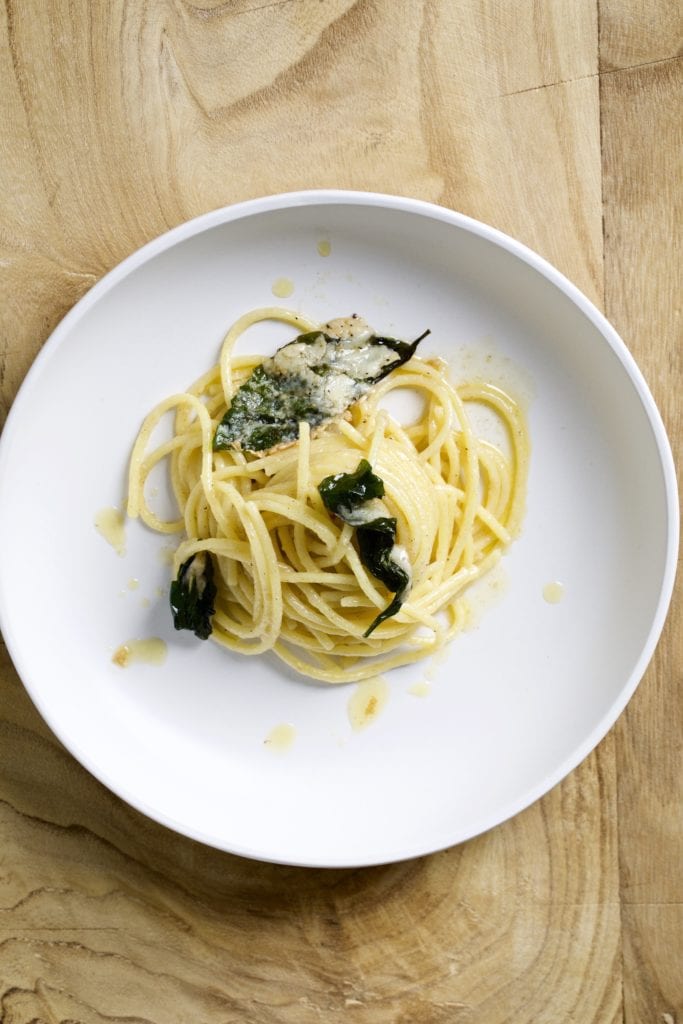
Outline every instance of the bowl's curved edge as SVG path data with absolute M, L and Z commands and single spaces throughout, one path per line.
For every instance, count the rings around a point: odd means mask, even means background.
M 674 460 L 664 423 L 645 379 L 623 340 L 599 309 L 569 279 L 536 252 L 497 229 L 472 218 L 424 200 L 372 192 L 319 189 L 264 196 L 213 210 L 175 227 L 145 244 L 104 275 L 70 310 L 47 339 L 20 386 L 0 437 L 0 481 L 2 477 L 6 452 L 11 444 L 14 421 L 33 378 L 77 321 L 107 292 L 142 264 L 187 238 L 222 224 L 263 213 L 300 206 L 352 204 L 384 207 L 439 220 L 487 239 L 524 261 L 563 292 L 587 317 L 606 340 L 630 378 L 645 409 L 656 442 L 666 495 L 667 525 L 666 563 L 657 604 L 643 650 L 619 696 L 580 746 L 541 781 L 493 815 L 483 817 L 440 848 L 419 843 L 372 858 L 321 862 L 300 852 L 281 857 L 237 843 L 223 843 L 216 837 L 193 829 L 148 805 L 105 776 L 89 756 L 64 739 L 21 669 L 22 658 L 8 628 L 0 591 L 0 625 L 8 651 L 32 701 L 54 734 L 94 777 L 137 811 L 180 834 L 204 844 L 243 857 L 291 866 L 337 868 L 354 868 L 397 862 L 429 854 L 471 839 L 512 818 L 551 790 L 586 758 L 610 730 L 637 688 L 653 655 L 667 616 L 674 585 L 679 545 L 679 502 Z

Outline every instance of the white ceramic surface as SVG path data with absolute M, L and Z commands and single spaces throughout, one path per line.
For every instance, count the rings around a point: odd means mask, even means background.
M 584 758 L 613 724 L 640 680 L 658 638 L 671 594 L 677 545 L 677 497 L 670 450 L 657 410 L 635 364 L 617 335 L 586 298 L 543 260 L 506 236 L 465 217 L 418 201 L 360 193 L 309 192 L 258 200 L 210 213 L 155 240 L 111 272 L 73 309 L 48 340 L 19 393 L 0 443 L 0 624 L 15 665 L 40 712 L 62 742 L 104 784 L 143 812 L 190 837 L 247 856 L 305 865 L 362 865 L 406 858 L 457 843 L 495 825 L 541 796 Z M 361 311 L 378 330 L 408 338 L 429 326 L 433 332 L 422 352 L 446 356 L 457 375 L 478 366 L 529 391 L 533 454 L 524 531 L 504 561 L 506 583 L 501 596 L 483 611 L 479 627 L 457 638 L 442 661 L 390 673 L 388 704 L 376 721 L 361 733 L 352 731 L 346 714 L 351 688 L 314 685 L 294 677 L 270 657 L 241 658 L 173 631 L 166 599 L 156 596 L 169 571 L 158 555 L 165 541 L 136 523 L 127 527 L 127 555 L 120 559 L 93 528 L 97 509 L 122 502 L 128 452 L 144 414 L 163 396 L 182 389 L 213 363 L 226 325 L 250 308 L 274 302 L 271 285 L 279 277 L 291 278 L 296 290 L 284 304 L 320 318 Z M 166 665 L 119 668 L 110 662 L 113 649 L 130 637 L 154 635 L 167 639 Z M 276 753 L 262 741 L 281 721 L 294 724 L 297 738 L 288 753 Z M 557 606 L 543 601 L 543 586 L 556 578 L 564 583 L 565 597 Z M 273 349 L 280 327 L 251 338 L 254 350 Z M 434 676 L 430 696 L 420 699 L 407 691 L 426 674 Z M 326 238 L 331 255 L 321 258 L 316 244 Z

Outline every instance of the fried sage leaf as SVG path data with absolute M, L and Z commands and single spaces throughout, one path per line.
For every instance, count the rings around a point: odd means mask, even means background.
M 392 517 L 380 517 L 358 528 L 356 533 L 361 561 L 370 572 L 391 591 L 395 592 L 394 599 L 373 621 L 364 634 L 366 638 L 384 621 L 397 613 L 406 597 L 411 585 L 411 570 L 406 551 L 395 543 L 397 520 Z
M 213 445 L 216 450 L 236 447 L 252 451 L 264 451 L 298 440 L 300 422 L 305 421 L 313 428 L 343 413 L 391 371 L 409 360 L 428 331 L 411 343 L 375 335 L 362 318 L 355 316 L 331 321 L 320 330 L 300 335 L 258 366 L 235 394 L 230 406 L 216 429 Z
M 369 461 L 362 459 L 354 473 L 339 473 L 325 478 L 320 484 L 318 489 L 327 510 L 354 526 L 366 521 L 362 507 L 365 503 L 374 499 L 384 497 L 384 482 L 373 473 Z
M 397 524 L 396 518 L 384 515 L 382 503 L 378 500 L 384 495 L 384 483 L 373 471 L 368 460 L 361 460 L 353 473 L 339 473 L 322 479 L 318 489 L 326 509 L 356 528 L 356 534 L 361 562 L 369 572 L 395 594 L 393 600 L 373 621 L 363 635 L 367 638 L 384 621 L 397 613 L 410 590 L 412 579 L 411 567 L 405 549 L 395 543 Z
M 186 629 L 193 631 L 198 638 L 205 640 L 212 634 L 212 617 L 215 612 L 214 603 L 217 591 L 213 576 L 214 572 L 212 560 L 208 552 L 198 552 L 181 565 L 176 579 L 170 585 L 170 600 L 175 629 L 180 630 Z

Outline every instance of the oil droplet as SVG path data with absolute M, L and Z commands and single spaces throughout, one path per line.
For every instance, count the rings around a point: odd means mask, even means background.
M 388 698 L 389 689 L 386 681 L 383 677 L 379 676 L 360 682 L 348 702 L 348 714 L 349 720 L 354 730 L 358 731 L 366 727 L 375 720 L 385 705 Z
M 157 637 L 142 639 L 132 639 L 125 642 L 117 648 L 112 657 L 112 662 L 125 669 L 131 662 L 137 661 L 157 665 L 163 664 L 166 658 L 167 648 L 166 642 Z
M 560 602 L 564 595 L 564 587 L 562 583 L 558 581 L 554 581 L 546 584 L 543 588 L 543 597 L 545 601 L 552 604 L 556 604 Z
M 155 593 L 157 597 L 161 598 L 164 597 L 166 592 L 164 588 L 158 585 L 155 589 Z
M 147 597 L 143 597 L 140 603 L 142 608 L 148 608 L 151 606 L 151 602 L 149 598 Z
M 325 239 L 321 239 L 317 244 L 317 251 L 321 257 L 328 257 L 331 252 L 331 244 L 329 240 Z
M 294 291 L 294 283 L 288 278 L 283 277 L 276 279 L 271 288 L 272 292 L 276 297 L 285 298 L 291 296 Z
M 263 744 L 273 751 L 279 753 L 287 752 L 293 744 L 296 736 L 296 730 L 294 726 L 288 723 L 283 723 L 274 727 L 269 733 Z
M 426 697 L 430 695 L 431 691 L 431 686 L 429 681 L 425 679 L 416 683 L 409 688 L 408 692 L 413 695 L 419 697 Z
M 129 590 L 135 590 L 139 588 L 140 583 L 139 579 L 135 578 L 130 578 L 128 581 L 127 586 Z
M 107 507 L 99 510 L 96 514 L 94 522 L 96 528 L 102 536 L 116 551 L 122 557 L 125 553 L 125 519 L 123 514 L 117 507 Z

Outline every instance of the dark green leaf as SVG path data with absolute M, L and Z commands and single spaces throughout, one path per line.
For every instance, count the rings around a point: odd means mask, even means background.
M 387 347 L 397 353 L 397 359 L 382 369 L 379 374 L 371 379 L 375 383 L 382 379 L 399 366 L 404 364 L 414 355 L 418 345 L 421 341 L 431 333 L 430 330 L 427 330 L 412 343 L 407 343 L 403 341 L 391 338 L 375 336 L 372 340 L 373 343 Z
M 318 489 L 327 510 L 346 520 L 352 511 L 365 502 L 374 498 L 382 497 L 384 493 L 383 481 L 373 473 L 369 461 L 362 459 L 354 473 L 339 473 L 324 478 L 319 485 Z
M 325 478 L 319 485 L 318 490 L 327 509 L 345 521 L 357 526 L 356 534 L 361 562 L 369 572 L 396 595 L 390 603 L 373 621 L 364 634 L 366 638 L 384 621 L 398 612 L 411 582 L 409 574 L 393 557 L 397 530 L 397 519 L 380 515 L 358 526 L 358 511 L 366 502 L 384 495 L 384 484 L 380 477 L 374 474 L 369 461 L 362 459 L 354 473 L 339 473 Z
M 396 593 L 396 594 L 388 606 L 380 613 L 377 616 L 363 634 L 365 638 L 369 637 L 380 624 L 389 618 L 397 614 L 403 604 L 404 598 L 404 591 Z
M 429 331 L 411 343 L 389 338 L 371 336 L 359 346 L 320 331 L 313 331 L 299 336 L 287 345 L 281 347 L 273 358 L 264 361 L 236 392 L 215 433 L 213 444 L 215 451 L 237 446 L 252 451 L 266 451 L 278 445 L 297 441 L 299 434 L 299 423 L 306 422 L 313 428 L 345 412 L 347 408 L 366 394 L 373 385 L 411 358 L 420 342 Z M 378 346 L 390 349 L 395 355 L 373 375 L 369 369 L 372 359 L 363 367 L 363 359 L 353 362 L 354 370 L 349 369 L 348 354 Z M 294 345 L 308 346 L 318 342 L 321 351 L 291 353 L 287 361 L 279 355 Z
M 361 559 L 366 568 L 390 590 L 396 592 L 405 589 L 409 582 L 408 573 L 390 558 L 395 543 L 397 522 L 395 518 L 379 517 L 367 525 L 359 527 L 356 532 Z
M 410 584 L 410 578 L 407 572 L 391 557 L 395 543 L 397 520 L 392 517 L 379 517 L 370 523 L 358 528 L 356 533 L 361 560 L 365 567 L 391 591 L 395 592 L 395 596 L 390 605 L 379 614 L 364 633 L 365 638 L 369 636 L 383 621 L 396 614 L 402 605 L 404 596 Z
M 199 552 L 181 565 L 177 578 L 172 583 L 170 589 L 170 602 L 176 630 L 186 629 L 193 631 L 197 637 L 204 640 L 208 638 L 212 631 L 211 619 L 215 611 L 214 603 L 217 592 L 213 577 L 213 565 L 210 555 L 206 552 Z
M 329 342 L 334 340 L 332 337 L 319 330 L 305 333 L 297 336 L 294 340 L 294 343 L 312 344 L 317 341 L 321 335 Z M 287 344 L 292 344 L 291 342 Z
M 297 375 L 281 376 L 270 375 L 261 364 L 253 372 L 245 384 L 237 390 L 230 407 L 217 427 L 213 444 L 215 450 L 227 449 L 237 443 L 246 449 L 256 451 L 266 450 L 279 444 L 298 440 L 299 424 L 303 419 L 315 426 L 322 421 L 323 415 L 306 401 L 306 385 Z

